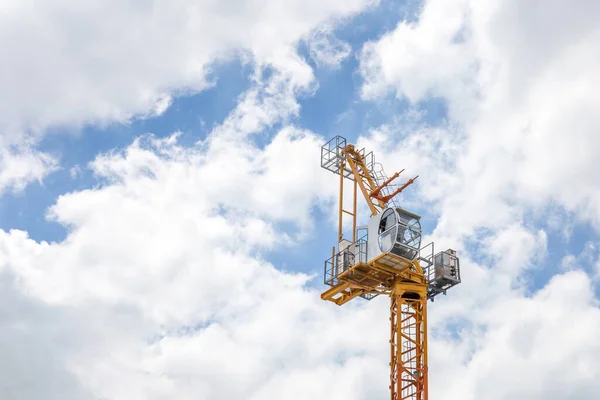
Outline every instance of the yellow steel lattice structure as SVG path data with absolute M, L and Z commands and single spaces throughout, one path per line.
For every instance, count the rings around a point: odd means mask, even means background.
M 428 377 L 427 364 L 427 335 L 426 316 L 427 308 L 426 285 L 418 285 L 399 282 L 395 284 L 391 297 L 390 316 L 391 337 L 390 386 L 391 399 L 428 399 L 427 382 Z
M 321 298 L 341 305 L 359 296 L 369 300 L 378 295 L 390 295 L 390 391 L 392 400 L 428 400 L 427 331 L 427 301 L 460 282 L 458 259 L 452 249 L 434 256 L 432 242 L 430 256 L 422 258 L 420 248 L 415 252 L 399 251 L 389 250 L 377 255 L 371 254 L 376 237 L 357 238 L 357 193 L 359 188 L 371 212 L 371 218 L 384 218 L 380 214 L 391 206 L 396 208 L 395 196 L 415 181 L 416 177 L 397 187 L 391 183 L 402 171 L 388 178 L 381 167 L 378 171 L 373 155 L 346 143 L 344 138 L 337 136 L 322 147 L 322 167 L 339 175 L 339 206 L 338 253 L 333 246 L 331 258 L 325 262 L 325 283 L 331 287 L 322 294 Z M 352 181 L 352 210 L 346 210 L 343 205 L 344 199 L 344 178 Z M 352 215 L 352 243 L 343 239 L 343 214 Z M 402 225 L 403 234 L 418 231 L 409 225 Z M 402 214 L 391 212 L 396 216 L 415 215 L 397 208 Z M 393 227 L 394 240 L 401 234 Z M 380 231 L 385 230 L 383 222 L 379 222 Z M 455 275 L 444 275 L 445 268 Z M 380 248 L 383 235 L 386 231 L 378 237 Z M 418 232 L 420 245 L 420 223 Z M 373 233 L 369 227 L 369 236 Z

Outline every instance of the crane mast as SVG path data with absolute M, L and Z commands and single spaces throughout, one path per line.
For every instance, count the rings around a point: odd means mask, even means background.
M 324 283 L 331 287 L 320 295 L 322 299 L 341 305 L 357 297 L 369 300 L 379 295 L 388 295 L 390 299 L 390 390 L 391 400 L 428 400 L 427 327 L 427 302 L 460 282 L 459 260 L 455 251 L 450 249 L 435 254 L 433 242 L 421 247 L 421 225 L 419 216 L 399 207 L 396 196 L 415 181 L 418 176 L 410 179 L 400 186 L 392 183 L 404 170 L 387 177 L 381 165 L 376 162 L 372 152 L 366 153 L 364 149 L 358 150 L 341 136 L 336 136 L 321 147 L 321 167 L 339 175 L 339 209 L 338 246 L 332 248 L 332 257 L 325 261 Z M 371 212 L 368 227 L 357 227 L 357 197 L 359 188 Z M 344 206 L 345 180 L 352 181 L 352 210 L 346 210 Z M 343 238 L 344 213 L 352 217 L 352 242 Z

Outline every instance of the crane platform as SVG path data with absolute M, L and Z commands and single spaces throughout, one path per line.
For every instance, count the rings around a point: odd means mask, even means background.
M 348 245 L 344 249 L 325 261 L 324 283 L 331 287 L 320 296 L 324 300 L 328 300 L 341 305 L 355 297 L 359 296 L 369 300 L 381 294 L 390 294 L 395 283 L 400 279 L 407 282 L 422 283 L 427 283 L 427 299 L 432 300 L 439 294 L 446 294 L 447 290 L 460 282 L 460 268 L 458 268 L 458 259 L 451 249 L 434 254 L 434 246 L 433 242 L 425 246 L 420 250 L 425 251 L 429 250 L 430 254 L 420 255 L 417 262 L 408 260 L 391 253 L 385 253 L 368 262 L 366 252 L 366 236 Z M 444 268 L 448 269 L 454 265 L 455 277 L 444 276 L 439 273 Z

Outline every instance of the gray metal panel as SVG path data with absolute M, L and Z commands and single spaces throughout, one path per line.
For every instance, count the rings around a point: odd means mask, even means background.
M 382 213 L 371 217 L 368 223 L 368 229 L 367 252 L 367 262 L 369 262 L 381 254 L 381 251 L 378 244 L 379 235 L 378 232 L 378 228 Z

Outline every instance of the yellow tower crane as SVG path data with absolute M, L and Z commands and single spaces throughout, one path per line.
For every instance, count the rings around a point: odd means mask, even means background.
M 402 171 L 396 173 L 388 178 L 372 153 L 365 153 L 364 149 L 358 150 L 343 137 L 337 135 L 321 148 L 321 167 L 339 175 L 339 213 L 338 246 L 332 248 L 332 257 L 325 261 L 324 283 L 331 287 L 321 295 L 322 299 L 341 305 L 357 297 L 369 300 L 379 295 L 389 295 L 391 299 L 390 312 L 390 391 L 392 400 L 428 400 L 427 327 L 427 301 L 461 282 L 459 260 L 455 251 L 450 249 L 435 254 L 433 242 L 421 247 L 421 230 L 420 217 L 398 206 L 395 196 L 415 181 L 416 177 L 399 186 L 392 183 Z M 371 212 L 367 227 L 357 227 L 357 194 L 359 188 Z M 343 204 L 345 179 L 351 180 L 353 187 L 352 210 L 346 210 Z M 352 216 L 352 242 L 343 238 L 344 213 Z

